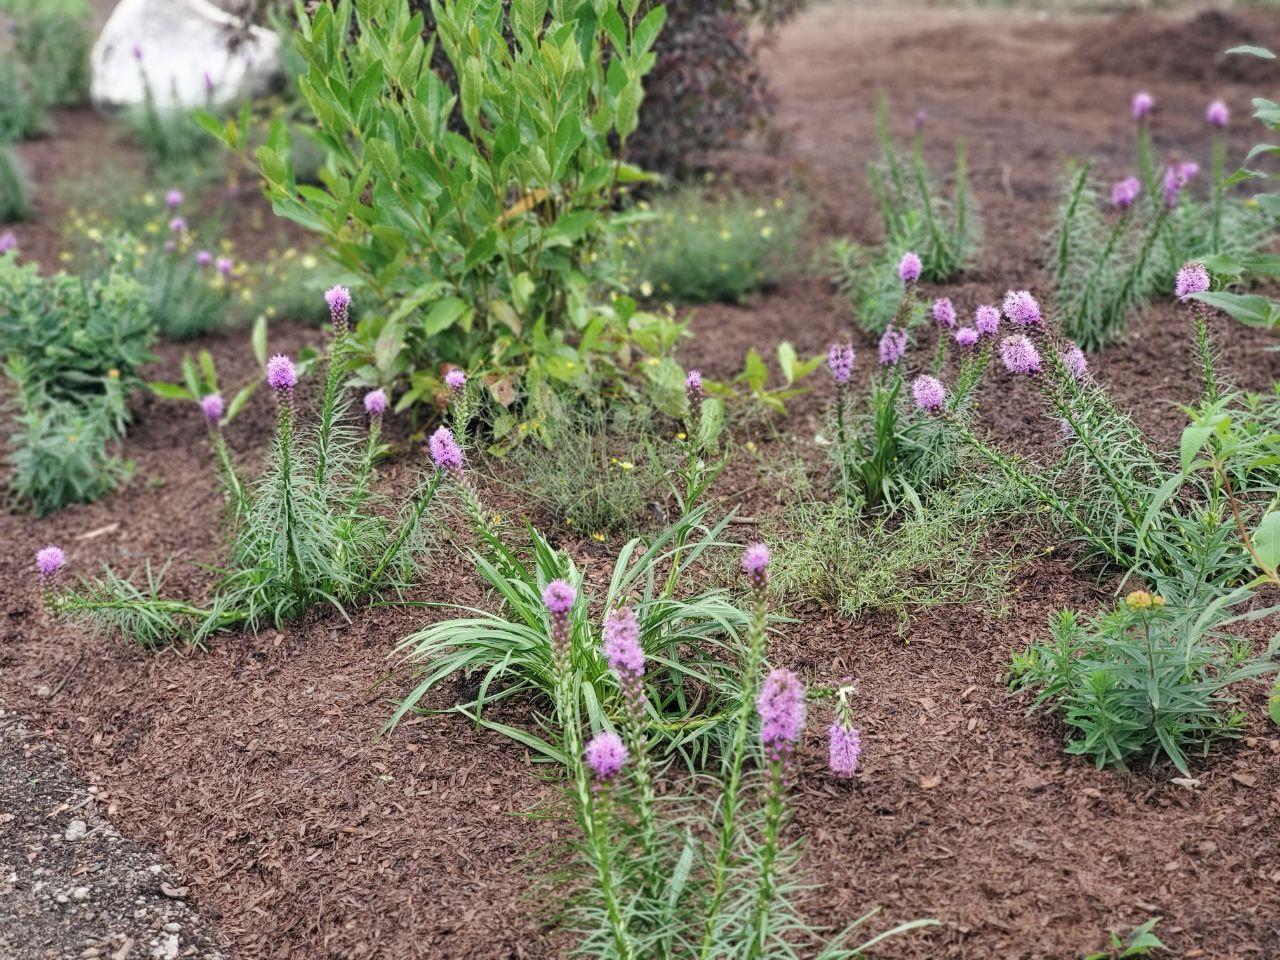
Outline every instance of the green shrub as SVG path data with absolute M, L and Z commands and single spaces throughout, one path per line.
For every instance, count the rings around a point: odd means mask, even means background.
M 1246 715 L 1235 708 L 1230 686 L 1276 670 L 1275 651 L 1263 657 L 1253 657 L 1246 642 L 1222 634 L 1219 627 L 1227 620 L 1224 603 L 1188 609 L 1168 605 L 1160 595 L 1135 590 L 1110 613 L 1082 624 L 1070 610 L 1057 613 L 1051 623 L 1052 643 L 1033 643 L 1024 654 L 1015 655 L 1011 671 L 1013 686 L 1036 691 L 1035 707 L 1048 707 L 1071 728 L 1066 752 L 1092 757 L 1100 768 L 1108 763 L 1124 767 L 1136 760 L 1168 758 L 1184 776 L 1190 776 L 1188 754 L 1206 755 L 1214 740 L 1239 735 Z M 1231 600 L 1243 600 L 1248 591 L 1239 591 Z
M 28 78 L 14 57 L 0 57 L 0 143 L 8 143 L 31 138 L 47 131 L 48 119 L 45 106 L 39 99 Z
M 512 402 L 512 380 L 520 381 L 519 395 L 536 410 L 556 383 L 584 390 L 628 366 L 632 347 L 651 353 L 668 349 L 675 334 L 671 322 L 612 305 L 597 297 L 616 267 L 607 255 L 617 188 L 641 174 L 617 159 L 633 131 L 663 14 L 660 6 L 638 19 L 635 0 L 598 4 L 575 0 L 546 5 L 526 0 L 508 6 L 498 0 L 447 0 L 432 7 L 438 28 L 433 38 L 461 79 L 457 96 L 432 69 L 421 16 L 411 15 L 405 0 L 344 0 L 319 6 L 300 26 L 295 46 L 309 67 L 298 83 L 329 154 L 322 190 L 298 188 L 283 123 L 257 156 L 276 211 L 323 236 L 333 259 L 378 301 L 362 312 L 356 338 L 361 379 L 375 382 L 409 381 L 400 403 L 416 403 L 441 392 L 441 363 L 499 374 L 488 380 L 499 402 Z M 246 141 L 233 124 L 223 136 L 234 148 Z
M 683 302 L 740 302 L 753 292 L 774 285 L 796 267 L 797 245 L 804 212 L 795 202 L 758 203 L 741 195 L 715 197 L 690 187 L 671 195 L 658 198 L 638 228 L 627 264 L 641 288 L 655 296 Z
M 0 144 L 0 222 L 12 222 L 26 220 L 31 215 L 30 184 L 22 163 L 12 148 Z
M 0 255 L 0 360 L 14 390 L 19 413 L 17 431 L 11 436 L 11 489 L 21 504 L 43 515 L 69 503 L 92 500 L 113 488 L 125 470 L 108 448 L 122 434 L 129 417 L 128 399 L 139 382 L 138 367 L 151 358 L 149 348 L 154 336 L 141 288 L 131 279 L 114 273 L 88 282 L 62 273 L 41 278 L 35 265 L 19 265 L 13 253 Z
M 52 106 L 68 106 L 84 103 L 89 91 L 89 54 L 92 41 L 92 12 L 86 0 L 5 0 L 0 9 L 13 16 L 12 31 L 15 52 L 38 91 L 37 101 Z

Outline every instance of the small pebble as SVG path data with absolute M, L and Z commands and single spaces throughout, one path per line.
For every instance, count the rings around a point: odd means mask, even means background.
M 70 821 L 63 838 L 68 842 L 75 842 L 86 836 L 88 832 L 88 825 L 84 820 L 78 819 L 74 819 Z

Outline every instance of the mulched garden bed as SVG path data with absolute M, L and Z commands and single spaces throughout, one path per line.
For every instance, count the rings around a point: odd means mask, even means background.
M 130 838 L 154 847 L 186 877 L 191 901 L 241 957 L 551 957 L 566 950 L 536 892 L 566 824 L 522 815 L 555 801 L 559 788 L 522 748 L 457 716 L 424 716 L 380 737 L 391 699 L 409 688 L 386 658 L 396 639 L 442 612 L 386 607 L 316 617 L 278 632 L 220 637 L 209 652 L 147 654 L 71 630 L 44 615 L 29 559 L 47 541 L 65 546 L 73 572 L 172 558 L 174 590 L 195 590 L 218 555 L 218 500 L 198 416 L 150 397 L 139 399 L 126 450 L 137 470 L 129 486 L 96 504 L 70 508 L 45 520 L 0 514 L 0 579 L 6 599 L 0 650 L 0 701 L 46 729 L 111 806 L 113 823 Z M 1280 956 L 1280 734 L 1265 722 L 1262 688 L 1248 690 L 1249 736 L 1197 765 L 1195 787 L 1171 782 L 1171 771 L 1102 772 L 1061 752 L 1062 730 L 1009 695 L 1003 678 L 1010 651 L 1044 633 L 1052 609 L 1105 603 L 1108 591 L 1043 544 L 1014 574 L 1004 619 L 965 608 L 936 608 L 913 618 L 902 637 L 896 619 L 873 615 L 850 622 L 809 608 L 775 640 L 772 657 L 813 678 L 858 677 L 866 761 L 851 785 L 829 779 L 819 738 L 811 737 L 799 759 L 795 832 L 807 834 L 811 918 L 837 925 L 878 904 L 886 924 L 931 915 L 943 925 L 885 945 L 878 957 L 1069 957 L 1104 946 L 1108 931 L 1162 915 L 1158 933 L 1180 957 L 1265 958 Z M 980 263 L 946 291 L 966 311 L 1014 286 L 1045 290 L 1038 254 L 1053 211 L 1064 157 L 1099 156 L 1108 175 L 1128 172 L 1128 96 L 1144 85 L 1158 97 L 1161 146 L 1206 151 L 1203 104 L 1222 95 L 1236 112 L 1232 145 L 1238 156 L 1260 136 L 1245 110 L 1261 81 L 1215 59 L 1225 45 L 1280 35 L 1280 14 L 1217 14 L 1211 30 L 1150 14 L 1111 21 L 1049 19 L 999 12 L 869 9 L 820 5 L 784 30 L 765 60 L 779 97 L 780 152 L 722 157 L 748 184 L 801 183 L 812 201 L 815 233 L 872 240 L 873 208 L 862 171 L 873 152 L 872 91 L 887 91 L 902 131 L 918 106 L 928 110 L 928 153 L 944 163 L 953 137 L 964 135 L 987 230 Z M 748 346 L 766 351 L 782 338 L 811 353 L 850 333 L 848 310 L 820 279 L 796 279 L 744 306 L 700 308 L 683 358 L 717 377 L 735 373 Z M 1095 357 L 1092 368 L 1157 439 L 1174 440 L 1196 388 L 1185 313 L 1164 301 L 1131 322 L 1127 342 Z M 981 401 L 991 431 L 1031 452 L 1047 440 L 1029 390 L 994 379 Z M 1225 364 L 1239 386 L 1268 391 L 1279 373 L 1274 336 L 1220 321 Z M 41 185 L 108 128 L 88 115 L 74 115 L 61 137 L 25 148 Z M 442 550 L 413 595 L 418 600 L 487 603 L 475 577 Z M 203 340 L 228 382 L 255 374 L 243 332 Z M 825 396 L 799 399 L 779 429 L 812 456 Z M 261 452 L 273 414 L 264 399 L 229 428 L 233 449 Z M 405 490 L 422 451 L 412 444 L 382 471 L 390 490 Z M 271 348 L 289 353 L 321 336 L 315 328 L 274 324 Z M 598 543 L 563 540 L 593 578 L 609 564 Z M 17 233 L 48 266 L 57 266 L 46 223 Z M 153 375 L 173 378 L 182 347 L 164 347 Z M 1195 67 L 1160 66 L 1171 36 Z M 770 493 L 756 488 L 741 506 L 746 515 L 769 508 Z M 794 444 L 759 436 L 762 454 L 791 455 Z M 725 491 L 752 486 L 741 463 L 720 484 Z M 1124 68 L 1124 60 L 1152 64 L 1150 74 Z M 505 510 L 522 506 L 494 485 Z M 874 342 L 853 332 L 865 357 Z

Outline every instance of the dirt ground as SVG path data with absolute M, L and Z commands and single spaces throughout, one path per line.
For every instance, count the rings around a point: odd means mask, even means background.
M 78 572 L 172 557 L 172 588 L 195 592 L 218 555 L 217 504 L 205 437 L 194 414 L 142 397 L 127 448 L 136 478 L 110 498 L 41 520 L 0 514 L 5 617 L 0 642 L 0 703 L 45 729 L 109 806 L 115 827 L 180 870 L 193 903 L 238 958 L 540 958 L 564 953 L 537 889 L 563 824 L 520 815 L 558 796 L 545 771 L 514 744 L 452 716 L 425 716 L 379 738 L 390 699 L 408 688 L 386 659 L 396 639 L 437 614 L 381 607 L 347 621 L 327 615 L 259 636 L 225 636 L 207 653 L 151 655 L 83 635 L 45 616 L 29 566 L 35 548 L 61 542 Z M 858 676 L 866 763 L 851 785 L 825 775 L 823 744 L 813 735 L 800 756 L 795 832 L 807 834 L 811 918 L 836 926 L 877 905 L 885 925 L 929 915 L 941 926 L 886 945 L 875 955 L 892 958 L 1068 958 L 1104 946 L 1108 933 L 1161 915 L 1158 931 L 1175 956 L 1251 960 L 1280 956 L 1280 738 L 1263 716 L 1263 689 L 1244 690 L 1250 736 L 1199 765 L 1195 788 L 1171 783 L 1169 772 L 1101 773 L 1061 752 L 1061 730 L 1006 693 L 1008 652 L 1044 632 L 1051 609 L 1105 602 L 1107 590 L 1052 553 L 1016 570 L 1004 620 L 963 608 L 940 608 L 912 619 L 904 642 L 887 616 L 838 619 L 815 609 L 777 638 L 771 655 L 816 681 Z M 978 265 L 945 291 L 965 313 L 1014 285 L 1044 291 L 1039 255 L 1064 157 L 1094 155 L 1116 176 L 1129 150 L 1128 98 L 1139 85 L 1157 96 L 1159 148 L 1205 159 L 1204 103 L 1221 95 L 1233 109 L 1232 146 L 1238 156 L 1258 137 L 1247 103 L 1277 76 L 1220 60 L 1229 45 L 1280 36 L 1280 12 L 1057 19 L 1019 13 L 820 5 L 784 29 L 765 59 L 779 99 L 780 146 L 722 158 L 746 182 L 800 184 L 812 202 L 814 235 L 876 239 L 863 166 L 873 155 L 873 91 L 885 89 L 903 131 L 916 107 L 928 111 L 928 153 L 946 164 L 954 136 L 966 137 L 987 240 Z M 799 278 L 745 306 L 700 308 L 684 359 L 717 377 L 735 373 L 745 349 L 788 339 L 806 353 L 851 334 L 848 309 L 821 279 Z M 1127 341 L 1093 358 L 1093 368 L 1155 437 L 1172 438 L 1196 389 L 1183 312 L 1163 302 L 1133 320 Z M 1277 376 L 1276 336 L 1222 323 L 1225 365 L 1240 386 L 1268 390 Z M 1033 449 L 1045 428 L 1024 388 L 997 379 L 982 398 L 988 426 L 1003 438 Z M 474 577 L 442 552 L 415 597 L 485 603 Z M 205 340 L 228 382 L 256 375 L 243 332 Z M 254 457 L 268 439 L 272 412 L 259 404 L 229 427 L 231 446 Z M 32 170 L 42 184 L 66 152 L 93 140 L 93 118 L 76 115 L 85 137 L 27 147 L 49 153 Z M 781 428 L 795 438 L 815 436 L 823 399 L 801 399 Z M 284 324 L 272 328 L 272 350 L 291 352 L 320 336 L 314 329 Z M 593 577 L 608 563 L 594 544 L 564 541 Z M 415 467 L 409 454 L 386 466 L 384 482 L 404 490 Z M 181 348 L 164 347 L 154 375 L 173 377 Z M 44 258 L 40 226 L 17 231 Z M 864 372 L 873 342 L 854 331 Z M 767 495 L 755 493 L 743 509 L 767 509 Z

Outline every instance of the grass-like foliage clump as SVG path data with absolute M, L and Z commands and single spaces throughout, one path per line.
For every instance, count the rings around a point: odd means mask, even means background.
M 775 285 L 795 268 L 796 249 L 804 217 L 803 207 L 795 200 L 758 201 L 742 194 L 713 194 L 688 186 L 671 195 L 658 197 L 642 215 L 630 248 L 629 267 L 642 291 L 659 298 L 689 303 L 742 301 L 755 292 Z
M 242 625 L 253 630 L 290 621 L 321 605 L 343 612 L 360 598 L 407 587 L 422 549 L 421 522 L 441 480 L 441 465 L 424 475 L 398 517 L 388 518 L 372 484 L 382 418 L 388 406 L 384 390 L 371 391 L 363 401 L 369 429 L 361 437 L 343 381 L 347 367 L 349 293 L 336 287 L 327 294 L 335 321 L 318 421 L 309 431 L 299 423 L 294 393 L 300 374 L 290 359 L 277 355 L 266 362 L 267 382 L 275 395 L 279 411 L 277 431 L 266 467 L 256 481 L 243 478 L 220 431 L 249 395 L 243 390 L 229 406 L 224 403 L 211 364 L 204 360 L 196 386 L 227 507 L 229 558 L 206 603 L 164 598 L 161 577 L 148 570 L 146 587 L 137 587 L 111 570 L 49 595 L 50 609 L 149 648 L 172 642 L 201 643 L 218 631 Z

